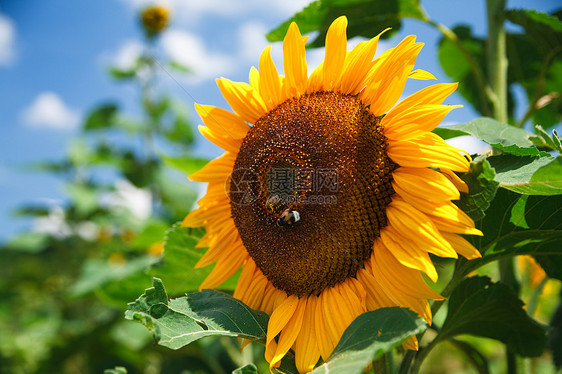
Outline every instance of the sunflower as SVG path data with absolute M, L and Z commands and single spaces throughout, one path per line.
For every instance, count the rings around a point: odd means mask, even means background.
M 430 73 L 412 68 L 422 45 L 410 35 L 393 48 L 374 58 L 380 35 L 347 51 L 346 18 L 341 16 L 331 24 L 326 37 L 324 62 L 308 76 L 305 52 L 306 37 L 302 37 L 296 24 L 291 24 L 283 43 L 284 76 L 278 73 L 267 46 L 260 57 L 258 70 L 251 68 L 248 85 L 220 78 L 217 85 L 234 112 L 211 106 L 195 105 L 206 127 L 200 126 L 201 133 L 210 141 L 224 149 L 225 153 L 191 176 L 192 180 L 208 183 L 207 193 L 182 224 L 189 227 L 206 227 L 206 234 L 196 246 L 208 249 L 196 266 L 201 267 L 217 263 L 200 288 L 215 288 L 242 268 L 233 296 L 253 308 L 270 314 L 265 355 L 272 369 L 292 348 L 299 373 L 311 371 L 321 358 L 327 360 L 350 322 L 362 313 L 384 307 L 399 306 L 410 308 L 430 323 L 432 317 L 427 299 L 443 299 L 425 283 L 422 273 L 435 282 L 439 276 L 428 254 L 451 258 L 461 255 L 469 259 L 481 256 L 479 252 L 458 234 L 481 235 L 470 218 L 451 202 L 469 189 L 455 173 L 469 171 L 469 161 L 462 153 L 431 132 L 454 106 L 441 105 L 458 84 L 436 84 L 413 94 L 396 104 L 408 79 L 434 79 Z M 404 343 L 405 348 L 417 349 L 417 340 L 413 336 Z

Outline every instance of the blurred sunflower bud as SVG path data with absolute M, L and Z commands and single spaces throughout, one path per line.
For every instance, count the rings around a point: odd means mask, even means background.
M 160 32 L 166 28 L 168 24 L 170 19 L 170 15 L 168 9 L 162 6 L 157 5 L 153 5 L 145 8 L 141 11 L 140 17 L 143 28 L 149 38 L 157 36 Z

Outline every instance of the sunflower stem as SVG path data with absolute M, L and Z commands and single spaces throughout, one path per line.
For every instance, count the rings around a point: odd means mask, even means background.
M 488 29 L 487 52 L 487 63 L 489 83 L 495 94 L 494 100 L 492 102 L 494 119 L 504 123 L 508 123 L 507 98 L 507 89 L 508 91 L 507 76 L 508 62 L 506 54 L 506 34 L 504 26 L 506 0 L 487 0 L 487 13 Z M 513 258 L 499 259 L 500 280 L 518 294 L 519 286 L 515 274 Z M 507 373 L 512 374 L 517 373 L 517 364 L 516 355 L 506 347 Z
M 377 359 L 372 362 L 373 372 L 377 374 L 389 374 L 395 372 L 394 368 L 392 351 L 389 351 Z

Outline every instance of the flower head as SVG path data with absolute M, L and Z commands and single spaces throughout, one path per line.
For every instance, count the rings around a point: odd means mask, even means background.
M 168 9 L 162 6 L 157 5 L 153 5 L 145 8 L 141 11 L 140 17 L 143 27 L 146 32 L 150 37 L 154 36 L 158 34 L 166 28 L 169 22 L 169 13 Z
M 432 318 L 427 299 L 442 299 L 423 281 L 422 272 L 435 282 L 438 275 L 428 253 L 456 259 L 458 253 L 468 258 L 479 257 L 478 251 L 458 234 L 481 235 L 470 218 L 452 203 L 467 187 L 453 172 L 468 172 L 469 163 L 462 153 L 431 132 L 454 106 L 441 105 L 457 84 L 439 84 L 427 87 L 396 104 L 408 79 L 430 79 L 433 75 L 421 70 L 412 70 L 422 44 L 407 36 L 399 45 L 374 58 L 380 35 L 347 51 L 346 17 L 334 20 L 327 33 L 325 61 L 308 76 L 305 54 L 305 41 L 295 23 L 291 24 L 283 44 L 284 76 L 279 75 L 267 47 L 262 54 L 258 70 L 251 68 L 249 84 L 236 83 L 223 78 L 218 80 L 219 87 L 234 113 L 213 106 L 195 105 L 206 126 L 200 128 L 203 135 L 226 151 L 190 178 L 209 183 L 207 193 L 199 202 L 199 208 L 187 216 L 183 224 L 190 227 L 206 226 L 207 232 L 197 246 L 210 248 L 196 266 L 216 265 L 200 288 L 215 288 L 243 267 L 234 295 L 251 307 L 270 314 L 265 357 L 274 368 L 291 348 L 294 352 L 299 372 L 311 371 L 319 360 L 328 358 L 348 325 L 363 312 L 389 306 L 400 306 L 412 309 L 429 322 Z M 417 350 L 417 342 L 413 336 L 404 345 Z

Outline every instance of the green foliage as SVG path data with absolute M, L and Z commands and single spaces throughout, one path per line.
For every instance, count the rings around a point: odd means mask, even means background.
M 233 371 L 233 374 L 257 374 L 257 367 L 253 364 L 248 364 L 244 366 L 237 369 Z
M 360 373 L 371 362 L 405 341 L 408 337 L 422 332 L 426 327 L 425 322 L 413 312 L 404 308 L 384 308 L 362 314 L 348 327 L 328 360 L 316 368 L 312 373 L 339 373 L 343 374 Z
M 438 56 L 441 66 L 446 74 L 454 81 L 463 82 L 459 86 L 457 91 L 480 113 L 484 115 L 489 115 L 491 104 L 489 99 L 483 91 L 483 80 L 486 76 L 486 72 L 479 67 L 485 66 L 485 53 L 484 40 L 473 35 L 470 27 L 466 25 L 457 25 L 451 30 L 454 34 L 454 39 L 448 38 L 444 35 L 439 42 Z M 469 54 L 471 60 L 467 59 L 465 54 L 462 49 Z
M 203 255 L 205 251 L 194 248 L 202 235 L 201 231 L 183 227 L 179 224 L 175 224 L 166 232 L 163 255 L 157 264 L 154 265 L 149 272 L 151 276 L 160 278 L 168 285 L 170 294 L 176 295 L 197 290 L 202 282 L 208 275 L 210 271 L 209 267 L 198 269 L 194 269 L 195 265 Z
M 483 231 L 484 237 L 471 237 L 472 242 L 483 254 L 483 258 L 464 263 L 462 271 L 465 275 L 485 264 L 497 259 L 519 255 L 544 255 L 561 256 L 562 227 L 559 226 L 562 221 L 562 195 L 550 196 L 538 196 L 522 195 L 503 189 L 499 189 L 485 216 L 476 226 Z
M 99 106 L 93 110 L 89 113 L 84 124 L 84 130 L 96 130 L 107 129 L 113 125 L 117 114 L 119 110 L 118 105 L 114 103 L 107 103 Z
M 462 176 L 462 178 L 469 188 L 469 194 L 462 193 L 460 199 L 454 203 L 470 216 L 475 222 L 485 217 L 485 213 L 494 197 L 499 184 L 495 179 L 496 175 L 495 171 L 490 165 L 488 159 L 484 156 L 479 156 L 470 163 L 470 171 Z
M 219 335 L 224 336 L 236 336 L 264 343 L 266 336 L 268 317 L 265 313 L 250 309 L 240 301 L 218 291 L 208 290 L 190 294 L 184 297 L 169 300 L 161 279 L 154 278 L 153 287 L 148 289 L 134 303 L 130 303 L 125 318 L 140 322 L 153 332 L 156 340 L 161 345 L 174 349 L 178 349 L 203 337 Z M 404 342 L 409 336 L 419 333 L 425 329 L 425 323 L 414 313 L 406 309 L 398 308 L 384 308 L 363 314 L 348 327 L 329 359 L 312 372 L 319 373 L 360 373 L 370 361 Z M 284 358 L 281 366 L 277 371 L 284 373 L 298 373 L 294 367 L 294 357 L 289 355 Z M 254 370 L 255 367 L 247 367 L 243 370 Z
M 523 304 L 508 286 L 500 283 L 492 283 L 488 277 L 472 277 L 466 279 L 456 287 L 449 298 L 447 317 L 438 336 L 438 339 L 449 339 L 457 335 L 468 334 L 496 339 L 504 343 L 509 350 L 525 357 L 535 357 L 541 355 L 545 349 L 547 344 L 546 328 L 540 325 L 528 316 L 523 309 Z
M 433 131 L 445 139 L 465 135 L 470 135 L 482 141 L 503 152 L 519 156 L 548 156 L 548 153 L 539 151 L 531 139 L 535 135 L 525 130 L 516 128 L 497 121 L 491 118 L 481 117 L 467 123 L 451 126 L 437 128 Z
M 147 289 L 145 293 L 133 303 L 129 304 L 129 308 L 125 314 L 125 318 L 140 322 L 153 331 L 156 340 L 160 344 L 173 349 L 178 349 L 201 338 L 209 336 L 236 336 L 262 342 L 265 342 L 268 318 L 267 314 L 252 310 L 240 301 L 226 294 L 211 290 L 206 290 L 168 301 L 167 295 L 161 280 L 154 278 L 152 288 Z
M 319 47 L 324 45 L 327 30 L 334 19 L 342 15 L 346 15 L 348 19 L 347 37 L 351 38 L 355 36 L 361 36 L 371 38 L 377 35 L 388 27 L 393 29 L 383 34 L 381 38 L 388 38 L 401 28 L 402 18 L 423 19 L 424 15 L 418 0 L 351 0 L 347 1 L 337 0 L 316 0 L 272 31 L 267 35 L 268 41 L 282 41 L 291 22 L 296 22 L 302 34 L 314 31 L 319 31 L 318 36 L 310 43 L 310 47 Z

